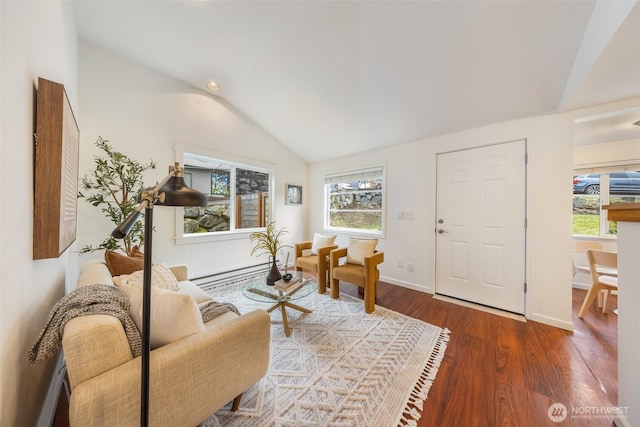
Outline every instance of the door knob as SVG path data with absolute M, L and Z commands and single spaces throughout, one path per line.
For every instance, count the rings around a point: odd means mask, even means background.
M 441 229 L 439 229 L 436 231 L 440 234 L 447 233 L 449 233 L 443 229 L 439 228 Z

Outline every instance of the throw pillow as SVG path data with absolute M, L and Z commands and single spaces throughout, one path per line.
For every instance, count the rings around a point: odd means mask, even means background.
M 173 291 L 177 291 L 180 288 L 177 280 L 169 268 L 164 264 L 157 264 L 152 266 L 151 277 L 151 284 L 156 287 Z M 113 280 L 116 285 L 123 283 L 133 284 L 142 286 L 143 282 L 143 270 L 142 270 L 131 273 L 113 277 Z
M 316 233 L 314 233 L 311 250 L 311 255 L 317 255 L 317 252 L 320 248 L 333 245 L 336 238 L 336 235 L 331 236 L 327 236 Z
M 195 300 L 189 295 L 171 291 L 152 286 L 151 290 L 150 325 L 150 342 L 151 348 L 157 348 L 185 337 L 204 330 L 204 326 L 201 313 Z M 129 283 L 122 283 L 117 287 L 130 298 L 130 306 L 129 313 L 140 331 L 142 331 L 142 286 Z
M 192 296 L 198 304 L 212 300 L 211 296 L 203 290 L 189 281 L 178 282 L 179 289 L 176 291 L 178 292 Z
M 112 251 L 107 250 L 105 253 L 105 262 L 112 276 L 119 276 L 125 274 L 130 274 L 136 271 L 143 270 L 144 266 L 144 261 L 143 257 L 131 257 Z
M 360 239 L 350 238 L 349 244 L 347 250 L 347 263 L 362 265 L 364 265 L 364 258 L 371 256 L 375 253 L 375 249 L 378 242 L 378 239 Z
M 129 252 L 129 254 L 127 254 L 131 257 L 138 258 L 144 258 L 144 254 L 140 249 L 138 245 L 134 245 Z

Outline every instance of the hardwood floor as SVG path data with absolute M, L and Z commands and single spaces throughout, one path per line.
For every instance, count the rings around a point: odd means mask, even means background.
M 571 417 L 571 407 L 607 407 L 617 405 L 617 317 L 614 313 L 604 314 L 593 306 L 583 320 L 576 317 L 586 291 L 573 289 L 573 308 L 575 329 L 573 333 L 532 321 L 526 323 L 441 301 L 422 293 L 382 283 L 378 287 L 377 304 L 448 329 L 451 333 L 446 353 L 424 407 L 418 427 L 445 426 L 545 426 L 550 425 L 585 426 L 612 426 L 612 419 L 580 419 Z M 569 409 L 569 417 L 562 423 L 552 423 L 547 413 L 549 406 L 557 402 L 564 404 Z M 618 303 L 613 297 L 609 303 L 611 311 Z M 347 286 L 341 286 L 341 291 L 347 291 Z
M 604 314 L 593 306 L 582 320 L 576 316 L 586 291 L 573 289 L 573 317 L 575 328 L 573 333 L 531 321 L 525 323 L 434 299 L 431 295 L 380 282 L 378 289 L 377 304 L 450 330 L 450 338 L 444 359 L 429 393 L 418 427 L 449 426 L 467 427 L 510 426 L 536 427 L 541 426 L 612 426 L 612 418 L 572 418 L 571 408 L 617 406 L 617 316 L 611 312 L 617 305 L 616 296 L 610 298 L 610 311 Z M 552 423 L 547 412 L 550 405 L 557 402 L 565 405 L 570 413 L 563 423 Z M 62 395 L 53 427 L 68 427 L 66 397 Z M 341 284 L 341 292 L 357 295 L 356 286 Z

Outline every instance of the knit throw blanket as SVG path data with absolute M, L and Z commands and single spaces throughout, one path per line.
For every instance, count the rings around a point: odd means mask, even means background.
M 129 314 L 130 302 L 127 296 L 120 291 L 117 287 L 109 285 L 90 285 L 75 290 L 62 298 L 54 305 L 36 342 L 29 353 L 28 358 L 30 364 L 39 363 L 54 356 L 60 348 L 65 327 L 68 321 L 78 316 L 104 314 L 113 316 L 119 319 L 122 324 L 134 357 L 141 356 L 141 338 L 139 330 Z M 209 301 L 199 306 L 202 318 L 205 323 L 227 312 L 233 312 L 240 316 L 239 310 L 232 304 Z
M 68 321 L 78 316 L 105 314 L 118 318 L 122 324 L 134 357 L 141 355 L 141 338 L 138 330 L 128 311 L 130 306 L 129 298 L 116 287 L 111 285 L 90 285 L 75 290 L 61 298 L 53 307 L 38 338 L 29 353 L 28 358 L 30 364 L 39 363 L 54 356 L 60 348 L 65 327 Z
M 227 312 L 234 312 L 235 314 L 240 315 L 240 313 L 234 305 L 230 303 L 220 303 L 212 300 L 207 302 L 203 303 L 199 306 L 202 316 L 203 322 L 205 323 L 212 319 L 221 315 Z

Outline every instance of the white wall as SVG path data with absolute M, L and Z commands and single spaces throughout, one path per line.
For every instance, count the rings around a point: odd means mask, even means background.
M 619 393 L 618 406 L 628 408 L 628 413 L 616 426 L 640 426 L 640 391 L 638 387 L 640 380 L 640 370 L 638 366 L 638 360 L 640 360 L 640 344 L 637 331 L 640 320 L 640 266 L 638 262 L 640 257 L 640 223 L 618 221 L 619 256 L 618 260 L 619 272 L 618 309 L 619 310 L 618 325 L 618 383 Z
M 579 145 L 574 147 L 574 165 L 575 169 L 579 169 L 608 166 L 620 165 L 632 163 L 640 163 L 640 138 L 633 140 L 628 140 L 586 145 Z
M 354 166 L 367 162 L 386 161 L 388 166 L 386 187 L 387 205 L 386 238 L 380 241 L 379 247 L 385 252 L 385 262 L 381 267 L 381 275 L 389 282 L 433 293 L 435 276 L 434 254 L 435 248 L 435 196 L 436 180 L 435 165 L 436 153 L 526 138 L 528 142 L 529 163 L 528 170 L 528 256 L 527 279 L 529 286 L 527 297 L 526 313 L 528 318 L 572 330 L 571 311 L 571 272 L 570 253 L 571 231 L 571 194 L 570 187 L 572 175 L 573 137 L 572 119 L 566 115 L 551 115 L 542 117 L 512 121 L 439 137 L 407 143 L 361 155 L 351 156 L 312 165 L 310 179 L 312 198 L 310 224 L 311 230 L 320 230 L 323 226 L 321 194 L 323 175 L 326 171 Z M 400 210 L 415 210 L 415 220 L 397 220 L 395 213 Z M 411 261 L 415 267 L 413 272 L 395 267 L 398 260 Z
M 385 262 L 381 267 L 381 275 L 389 282 L 431 293 L 435 291 L 434 255 L 435 245 L 435 163 L 437 153 L 524 138 L 528 141 L 529 162 L 528 175 L 528 254 L 527 281 L 529 285 L 526 312 L 528 318 L 572 330 L 571 311 L 571 182 L 573 166 L 573 120 L 577 112 L 512 121 L 425 140 L 416 141 L 370 152 L 336 159 L 312 165 L 310 172 L 310 188 L 312 200 L 310 207 L 310 233 L 323 229 L 322 185 L 324 172 L 383 161 L 387 161 L 387 176 L 386 191 L 387 199 L 386 238 L 381 240 L 379 246 L 385 253 Z M 415 220 L 398 220 L 395 213 L 402 210 L 415 210 Z M 396 267 L 398 260 L 415 264 L 413 273 Z M 339 236 L 340 243 L 345 244 L 348 236 Z
M 274 171 L 275 181 L 274 219 L 279 227 L 287 227 L 290 233 L 286 237 L 291 244 L 302 239 L 307 226 L 306 220 L 307 206 L 284 206 L 285 183 L 301 185 L 307 189 L 307 164 L 221 99 L 103 50 L 94 46 L 80 44 L 80 103 L 83 113 L 81 125 L 80 176 L 94 169 L 93 156 L 100 154 L 94 144 L 98 135 L 110 140 L 114 148 L 141 162 L 155 161 L 159 167 L 148 172 L 145 179 L 149 186 L 163 178 L 176 159 L 175 145 L 199 146 L 200 153 L 268 167 Z M 174 240 L 176 209 L 157 207 L 154 211 L 153 262 L 187 263 L 191 277 L 214 273 L 267 260 L 263 257 L 252 257 L 247 234 L 235 239 L 177 246 Z M 84 200 L 79 200 L 79 247 L 89 244 L 98 245 L 115 227 L 99 211 Z M 93 257 L 103 257 L 103 252 L 81 256 L 81 262 Z
M 574 147 L 574 170 L 587 168 L 610 167 L 614 167 L 614 165 L 623 165 L 631 163 L 635 164 L 640 163 L 640 140 L 636 139 L 634 140 L 627 140 L 585 145 L 578 145 Z M 573 240 L 595 240 L 603 244 L 603 250 L 616 252 L 617 248 L 617 239 L 609 237 L 596 237 L 592 238 L 584 237 L 578 237 Z M 587 273 L 578 272 L 573 279 L 573 285 L 578 288 L 587 289 L 591 283 L 591 278 Z M 573 253 L 573 260 L 577 266 L 581 266 L 588 267 L 588 261 L 585 253 Z
M 387 163 L 386 204 L 386 237 L 380 240 L 379 248 L 385 252 L 385 262 L 380 267 L 383 278 L 388 282 L 430 293 L 435 292 L 435 196 L 436 180 L 435 163 L 436 153 L 526 138 L 529 152 L 528 183 L 527 282 L 529 286 L 527 295 L 526 314 L 529 319 L 571 330 L 573 326 L 571 318 L 571 241 L 572 219 L 573 121 L 578 117 L 623 109 L 638 105 L 638 98 L 583 110 L 510 121 L 434 138 L 410 142 L 357 155 L 343 157 L 311 165 L 309 183 L 311 198 L 309 224 L 309 234 L 323 229 L 323 179 L 325 172 L 380 162 Z M 395 213 L 404 210 L 415 210 L 415 220 L 398 220 Z M 415 264 L 413 273 L 396 267 L 398 260 Z M 343 235 L 338 238 L 340 244 L 347 244 L 348 235 Z
M 0 269 L 1 273 L 0 296 L 0 394 L 0 426 L 35 426 L 55 367 L 55 359 L 33 366 L 27 364 L 27 353 L 38 336 L 51 307 L 65 292 L 65 283 L 75 282 L 76 258 L 74 244 L 57 259 L 32 261 L 33 216 L 33 135 L 35 127 L 35 94 L 38 76 L 64 84 L 73 110 L 79 118 L 77 75 L 77 37 L 71 4 L 67 2 L 0 2 L 1 27 L 1 94 L 0 98 L 1 118 L 0 144 L 2 165 L 0 195 Z

